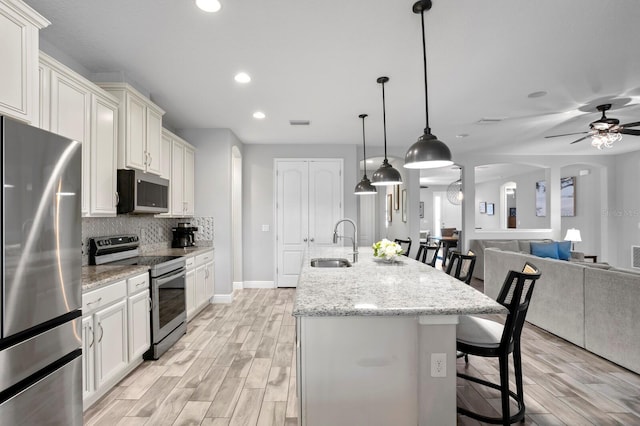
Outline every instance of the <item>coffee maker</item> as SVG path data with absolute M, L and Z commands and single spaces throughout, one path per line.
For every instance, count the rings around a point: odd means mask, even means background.
M 190 223 L 178 223 L 177 227 L 172 228 L 173 235 L 172 246 L 174 248 L 192 247 L 195 246 L 195 238 L 194 233 L 198 231 L 197 227 L 190 226 Z

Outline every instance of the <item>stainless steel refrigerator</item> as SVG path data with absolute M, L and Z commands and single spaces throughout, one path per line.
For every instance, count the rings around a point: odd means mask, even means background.
M 0 115 L 0 137 L 2 141 L 2 273 L 0 331 L 0 425 L 82 425 L 81 298 L 81 144 Z

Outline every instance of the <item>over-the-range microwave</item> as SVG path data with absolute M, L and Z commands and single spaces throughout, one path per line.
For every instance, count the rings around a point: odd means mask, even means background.
M 124 214 L 129 213 L 136 214 L 148 214 L 167 213 L 169 210 L 169 180 L 137 170 L 119 169 L 117 172 L 117 185 L 118 197 L 117 214 Z

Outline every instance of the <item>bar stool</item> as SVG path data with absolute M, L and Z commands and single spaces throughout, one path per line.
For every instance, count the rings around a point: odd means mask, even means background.
M 476 261 L 476 256 L 473 251 L 469 250 L 466 255 L 456 251 L 451 252 L 448 260 L 445 272 L 450 275 L 467 284 L 470 284 Z
M 460 316 L 456 331 L 457 350 L 465 354 L 465 360 L 468 364 L 468 355 L 499 358 L 500 384 L 494 383 L 458 372 L 458 377 L 501 391 L 502 417 L 498 418 L 481 415 L 461 407 L 457 407 L 457 413 L 473 418 L 482 422 L 507 425 L 522 420 L 525 414 L 521 358 L 521 347 L 520 338 L 526 315 L 536 280 L 540 278 L 540 273 L 537 267 L 527 262 L 521 272 L 509 271 L 501 290 L 496 300 L 507 308 L 508 312 L 504 325 L 494 321 L 473 316 Z M 508 357 L 511 352 L 513 356 L 517 393 L 509 390 L 509 380 Z M 518 407 L 517 413 L 510 417 L 510 398 L 514 399 Z
M 440 241 L 438 240 L 434 243 L 420 243 L 418 253 L 415 259 L 434 267 L 437 259 L 437 254 L 440 248 Z
M 402 247 L 403 251 L 402 255 L 407 256 L 408 258 L 412 242 L 411 238 L 409 236 L 407 240 L 395 239 L 394 242 L 398 244 Z

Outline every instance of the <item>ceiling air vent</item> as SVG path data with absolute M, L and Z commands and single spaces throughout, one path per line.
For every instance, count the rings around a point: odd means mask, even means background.
M 290 125 L 295 126 L 306 126 L 310 125 L 310 120 L 290 120 Z
M 492 118 L 483 118 L 476 122 L 476 124 L 480 125 L 484 125 L 495 124 L 500 122 L 504 120 L 504 118 L 498 117 L 494 117 Z
M 631 246 L 631 264 L 633 268 L 640 269 L 640 246 Z

